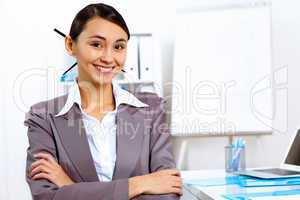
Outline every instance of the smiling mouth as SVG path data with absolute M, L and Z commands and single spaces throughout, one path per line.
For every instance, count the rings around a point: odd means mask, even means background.
M 111 73 L 115 67 L 116 66 L 105 66 L 94 64 L 93 65 L 97 70 L 98 71 L 102 73 Z

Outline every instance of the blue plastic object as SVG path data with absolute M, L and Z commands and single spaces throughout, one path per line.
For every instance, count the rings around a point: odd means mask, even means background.
M 71 82 L 75 81 L 75 80 L 77 76 L 77 70 L 72 70 L 65 74 L 60 77 L 60 82 Z
M 184 180 L 184 184 L 192 186 L 199 186 L 203 187 L 218 186 L 233 185 L 237 185 L 241 187 L 258 187 L 279 186 L 285 186 L 300 185 L 300 179 L 299 177 L 295 178 L 290 178 L 270 179 L 262 179 L 245 176 L 240 176 L 237 175 L 233 176 L 229 176 L 222 178 L 200 179 L 202 180 Z
M 204 187 L 215 186 L 232 185 L 236 184 L 239 185 L 239 183 L 243 180 L 249 178 L 245 176 L 226 176 L 228 177 L 220 178 L 203 179 L 201 180 L 190 180 L 184 181 L 184 184 L 191 186 L 200 186 Z
M 230 200 L 250 200 L 255 197 L 264 197 L 281 196 L 299 195 L 300 195 L 300 189 L 297 189 L 293 190 L 283 190 L 271 192 L 265 192 L 247 193 L 235 194 L 223 195 L 224 198 Z
M 267 179 L 251 178 L 240 180 L 239 185 L 242 187 L 257 187 L 274 186 L 287 186 L 296 185 L 300 185 L 300 178 L 298 177 L 296 178 L 285 178 Z

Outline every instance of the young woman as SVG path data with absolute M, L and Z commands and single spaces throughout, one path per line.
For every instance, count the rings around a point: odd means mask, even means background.
M 122 17 L 113 7 L 103 4 L 91 4 L 82 9 L 74 18 L 69 34 L 64 41 L 68 53 L 76 58 L 78 65 L 78 76 L 67 94 L 50 100 L 38 103 L 32 106 L 26 116 L 24 124 L 28 127 L 29 146 L 27 152 L 27 160 L 26 177 L 34 200 L 83 200 L 111 200 L 144 199 L 169 200 L 178 199 L 182 192 L 182 184 L 179 171 L 175 169 L 168 126 L 165 121 L 164 100 L 153 93 L 139 93 L 133 94 L 120 88 L 113 79 L 123 68 L 126 56 L 126 48 L 130 35 L 127 25 Z

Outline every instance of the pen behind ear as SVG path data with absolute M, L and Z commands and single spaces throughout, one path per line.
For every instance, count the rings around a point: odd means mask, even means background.
M 62 75 L 62 76 L 66 76 L 64 75 L 66 74 L 73 68 L 77 65 L 77 62 L 75 62 L 72 66 L 67 69 Z M 66 36 L 66 34 L 62 33 L 62 32 L 55 28 L 54 27 L 54 31 L 60 35 L 65 38 Z M 122 69 L 123 70 L 121 70 L 124 74 L 126 71 Z
M 54 31 L 60 35 L 64 37 L 66 37 L 66 35 L 60 31 L 58 29 L 54 28 Z
M 66 74 L 73 68 L 77 65 L 77 62 L 75 62 L 72 66 L 67 69 L 62 75 L 62 77 L 66 75 L 64 74 Z M 66 36 L 66 34 L 65 34 L 58 30 L 59 29 L 54 28 L 54 31 L 60 35 L 65 38 Z

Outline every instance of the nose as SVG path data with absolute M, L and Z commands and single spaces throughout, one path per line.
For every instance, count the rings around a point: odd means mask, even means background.
M 107 64 L 109 64 L 113 62 L 113 57 L 112 50 L 109 48 L 105 48 L 102 53 L 102 54 L 100 58 L 101 61 Z

